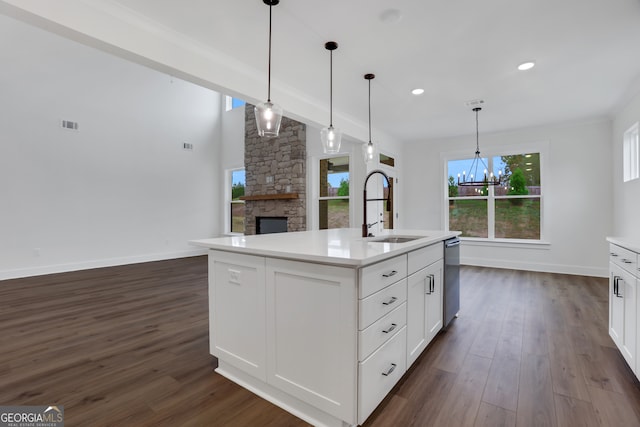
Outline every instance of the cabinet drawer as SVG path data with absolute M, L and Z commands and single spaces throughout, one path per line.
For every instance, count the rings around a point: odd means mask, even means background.
M 359 332 L 358 353 L 358 360 L 361 361 L 365 359 L 377 348 L 388 340 L 406 324 L 407 306 L 406 302 L 401 305 L 363 330 Z
M 359 298 L 362 299 L 407 276 L 407 256 L 405 254 L 362 268 L 359 273 L 360 277 Z
M 367 359 L 359 364 L 358 388 L 359 392 L 358 401 L 358 423 L 362 424 L 384 398 L 402 376 L 406 370 L 406 359 L 405 355 L 406 345 L 406 327 L 404 327 L 386 343 L 377 350 Z
M 637 276 L 639 275 L 638 266 L 638 255 L 634 252 L 619 246 L 610 243 L 610 261 Z
M 437 243 L 408 253 L 408 276 L 431 264 L 443 258 L 443 245 L 442 241 Z
M 373 294 L 364 299 L 359 301 L 359 330 L 364 330 L 371 324 L 396 308 L 406 301 L 407 291 L 406 282 L 406 278 Z

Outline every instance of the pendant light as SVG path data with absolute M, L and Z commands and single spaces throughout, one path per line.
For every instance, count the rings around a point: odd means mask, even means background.
M 465 170 L 462 175 L 458 174 L 458 186 L 487 186 L 500 185 L 504 178 L 501 169 L 499 172 L 497 178 L 492 172 L 488 172 L 488 168 L 485 162 L 480 156 L 479 143 L 478 118 L 478 112 L 482 110 L 479 106 L 472 109 L 474 110 L 476 117 L 476 151 L 469 170 L 469 175 Z M 481 173 L 477 173 L 479 169 Z
M 330 53 L 330 123 L 328 128 L 321 129 L 321 139 L 323 146 L 324 153 L 331 154 L 339 153 L 341 144 L 341 137 L 342 135 L 340 130 L 333 127 L 332 120 L 332 52 L 337 49 L 338 45 L 335 41 L 330 41 L 325 43 L 325 47 Z
M 269 58 L 268 67 L 268 94 L 267 101 L 259 104 L 254 107 L 257 128 L 259 136 L 269 138 L 278 136 L 283 112 L 281 107 L 271 102 L 270 93 L 271 67 L 271 52 L 272 18 L 272 7 L 279 4 L 279 0 L 263 0 L 264 3 L 269 6 L 269 49 L 268 54 Z
M 375 78 L 374 74 L 369 73 L 364 75 L 364 77 L 368 82 L 369 87 L 368 104 L 368 110 L 369 120 L 368 124 L 369 134 L 369 142 L 363 145 L 363 154 L 365 163 L 369 163 L 375 158 L 376 150 L 371 140 L 371 80 Z

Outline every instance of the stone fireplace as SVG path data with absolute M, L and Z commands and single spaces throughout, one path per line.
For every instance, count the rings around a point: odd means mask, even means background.
M 286 218 L 287 231 L 306 231 L 306 125 L 283 116 L 278 137 L 269 139 L 259 137 L 255 123 L 254 106 L 246 103 L 245 112 L 245 151 L 244 158 L 246 178 L 245 189 L 245 234 L 256 234 L 256 217 Z

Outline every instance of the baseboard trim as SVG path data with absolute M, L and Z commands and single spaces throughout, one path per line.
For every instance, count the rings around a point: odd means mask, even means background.
M 460 262 L 463 265 L 497 268 L 520 270 L 553 273 L 599 277 L 608 277 L 609 273 L 607 268 L 570 265 L 554 264 L 536 263 L 517 261 L 501 260 L 472 257 L 461 257 Z
M 0 281 L 5 280 L 59 273 L 123 265 L 190 257 L 204 255 L 208 252 L 206 249 L 199 248 L 182 251 L 163 253 L 157 253 L 134 256 L 92 260 L 74 263 L 59 264 L 0 271 Z

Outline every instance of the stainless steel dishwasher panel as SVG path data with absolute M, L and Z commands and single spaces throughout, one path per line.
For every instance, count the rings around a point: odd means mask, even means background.
M 460 274 L 459 270 L 460 258 L 460 240 L 456 237 L 444 241 L 444 263 L 445 261 L 444 276 L 443 305 L 443 328 L 446 329 L 450 323 L 460 310 Z

